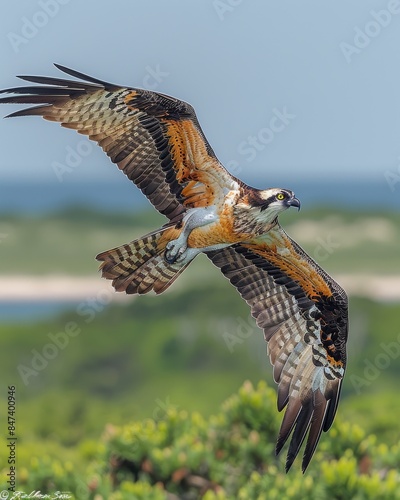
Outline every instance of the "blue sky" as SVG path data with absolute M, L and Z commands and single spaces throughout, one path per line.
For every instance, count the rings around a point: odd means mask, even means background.
M 57 62 L 102 79 L 131 86 L 151 88 L 186 100 L 194 106 L 208 140 L 225 166 L 244 180 L 260 179 L 261 186 L 297 178 L 337 180 L 357 179 L 384 182 L 385 172 L 399 173 L 400 153 L 400 2 L 393 0 L 377 1 L 355 0 L 348 2 L 237 0 L 148 0 L 144 1 L 64 0 L 23 0 L 3 2 L 0 30 L 1 88 L 19 85 L 16 74 L 61 75 L 52 63 Z M 86 139 L 55 124 L 31 117 L 0 121 L 0 181 L 24 177 L 29 180 L 56 181 L 55 165 L 71 162 L 71 151 L 80 151 L 68 177 L 68 182 L 78 182 L 90 179 L 113 181 L 121 175 L 98 148 L 88 146 Z M 16 108 L 4 105 L 1 109 L 3 115 Z

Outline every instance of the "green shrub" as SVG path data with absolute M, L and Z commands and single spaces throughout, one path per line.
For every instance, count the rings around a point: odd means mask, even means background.
M 284 473 L 284 457 L 275 457 L 274 448 L 281 417 L 276 410 L 276 394 L 263 381 L 255 388 L 247 381 L 238 391 L 224 403 L 217 414 L 205 420 L 199 413 L 189 413 L 171 406 L 162 412 L 162 417 L 132 423 L 122 426 L 108 425 L 100 443 L 88 441 L 77 448 L 83 462 L 86 458 L 86 467 L 81 469 L 74 466 L 71 461 L 64 462 L 49 456 L 31 459 L 31 466 L 18 471 L 18 489 L 28 492 L 38 490 L 45 494 L 68 490 L 76 500 L 190 500 L 200 498 L 207 500 L 246 499 L 264 500 L 284 499 L 347 500 L 400 499 L 399 444 L 388 445 L 378 443 L 375 435 L 368 436 L 359 426 L 337 420 L 329 433 L 323 435 L 319 448 L 306 474 L 302 475 L 298 459 L 289 474 Z

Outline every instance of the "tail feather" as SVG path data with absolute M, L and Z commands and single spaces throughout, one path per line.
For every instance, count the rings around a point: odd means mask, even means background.
M 162 254 L 158 256 L 154 257 L 139 268 L 130 277 L 123 279 L 122 286 L 126 291 L 126 293 L 136 293 L 143 294 L 153 290 L 157 294 L 161 293 L 169 287 L 178 277 L 182 273 L 189 263 L 183 264 L 167 264 Z M 127 284 L 125 289 L 126 282 Z
M 162 236 L 170 227 L 164 227 L 139 239 L 104 252 L 96 256 L 97 260 L 102 262 L 100 268 L 103 277 L 111 280 L 116 291 L 132 294 L 144 294 L 153 290 L 156 294 L 160 294 L 168 288 L 186 268 L 190 262 L 176 263 L 169 264 L 164 258 L 165 246 L 168 239 Z

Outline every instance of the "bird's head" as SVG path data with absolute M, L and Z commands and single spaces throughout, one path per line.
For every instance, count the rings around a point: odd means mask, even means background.
M 262 211 L 269 209 L 277 210 L 279 212 L 291 207 L 295 207 L 300 209 L 300 201 L 295 197 L 294 193 L 290 190 L 278 188 L 272 188 L 268 189 L 259 191 L 260 198 L 259 203 L 261 212 Z
M 290 190 L 279 188 L 270 188 L 265 190 L 259 190 L 254 201 L 260 212 L 259 218 L 269 222 L 275 219 L 279 214 L 281 212 L 291 207 L 295 207 L 300 209 L 300 201 L 295 197 L 294 193 Z

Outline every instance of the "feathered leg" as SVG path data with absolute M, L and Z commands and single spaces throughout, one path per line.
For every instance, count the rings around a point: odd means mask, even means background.
M 181 262 L 186 260 L 187 247 L 188 237 L 193 229 L 204 226 L 217 221 L 218 219 L 215 206 L 206 206 L 208 207 L 189 209 L 186 213 L 183 219 L 183 228 L 178 238 L 169 242 L 166 246 L 165 257 L 168 263 Z

